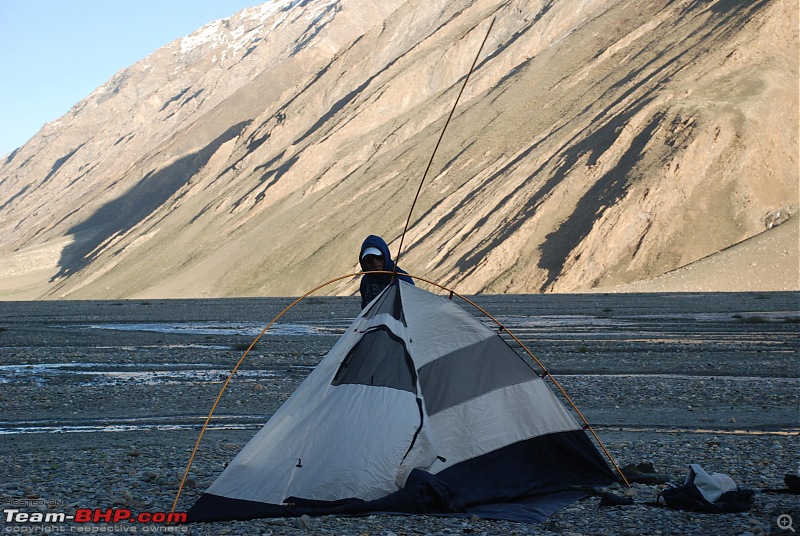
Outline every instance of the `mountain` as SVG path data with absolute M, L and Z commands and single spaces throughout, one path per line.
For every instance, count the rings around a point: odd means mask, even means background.
M 408 272 L 467 292 L 569 292 L 608 288 L 654 278 L 722 251 L 796 217 L 800 201 L 798 169 L 798 8 L 796 0 L 549 0 L 275 0 L 212 23 L 123 70 L 0 162 L 0 293 L 3 299 L 55 299 L 298 295 L 326 281 L 357 271 L 357 250 L 366 234 L 382 234 L 395 255 L 419 183 L 458 93 L 493 19 L 492 29 L 434 159 L 412 216 L 399 264 Z M 326 293 L 354 293 L 357 282 L 348 277 L 325 289 Z

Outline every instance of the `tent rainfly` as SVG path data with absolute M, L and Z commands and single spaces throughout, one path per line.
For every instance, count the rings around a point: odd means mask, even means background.
M 309 515 L 357 515 L 377 512 L 464 515 L 540 523 L 557 510 L 582 496 L 569 486 L 603 486 L 617 481 L 614 474 L 581 427 L 532 367 L 497 334 L 450 300 L 398 280 L 368 305 L 296 391 L 239 453 L 187 513 L 189 522 Z

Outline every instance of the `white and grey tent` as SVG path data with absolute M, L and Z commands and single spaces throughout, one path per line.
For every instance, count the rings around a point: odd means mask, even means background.
M 187 513 L 191 522 L 311 514 L 417 513 L 466 515 L 540 523 L 559 508 L 580 497 L 570 486 L 601 486 L 617 481 L 615 476 L 585 432 L 528 362 L 498 335 L 451 300 L 398 280 L 367 306 L 310 375 L 234 459 Z

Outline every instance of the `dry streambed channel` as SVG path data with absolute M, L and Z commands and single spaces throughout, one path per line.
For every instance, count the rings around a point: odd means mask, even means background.
M 0 303 L 0 451 L 7 462 L 0 467 L 0 493 L 5 501 L 24 496 L 50 497 L 66 505 L 102 507 L 106 501 L 165 509 L 202 424 L 231 369 L 269 321 L 293 300 L 280 298 L 206 300 L 149 300 Z M 703 461 L 709 470 L 724 472 L 752 487 L 780 487 L 783 473 L 798 473 L 800 414 L 800 299 L 797 293 L 740 293 L 732 294 L 535 295 L 479 296 L 472 298 L 530 349 L 579 407 L 620 464 L 647 460 L 679 480 L 688 464 Z M 184 510 L 223 466 L 298 386 L 359 312 L 357 298 L 311 297 L 292 309 L 254 346 L 219 403 L 193 472 Z M 134 482 L 122 492 L 110 481 L 107 493 L 71 490 L 69 482 L 88 475 L 102 483 L 108 465 L 132 463 L 126 475 Z M 738 524 L 775 531 L 774 515 L 797 507 L 797 499 L 770 498 L 757 518 L 736 519 Z M 590 521 L 570 518 L 569 510 L 553 517 L 558 529 L 592 534 Z M 85 468 L 86 453 L 99 448 L 117 450 L 124 460 L 95 456 L 95 465 Z M 159 457 L 158 465 L 135 466 L 138 457 Z M 261 532 L 281 530 L 274 525 L 261 525 Z M 141 484 L 161 481 L 158 490 Z M 236 534 L 239 525 L 224 524 Z

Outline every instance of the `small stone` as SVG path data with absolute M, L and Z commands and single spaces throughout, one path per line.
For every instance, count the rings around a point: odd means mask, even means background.
M 140 480 L 141 480 L 145 482 L 150 482 L 158 478 L 158 474 L 154 472 L 150 471 L 146 471 L 141 475 Z
M 311 518 L 305 514 L 301 516 L 292 520 L 292 526 L 296 528 L 303 529 L 309 529 L 311 522 Z

